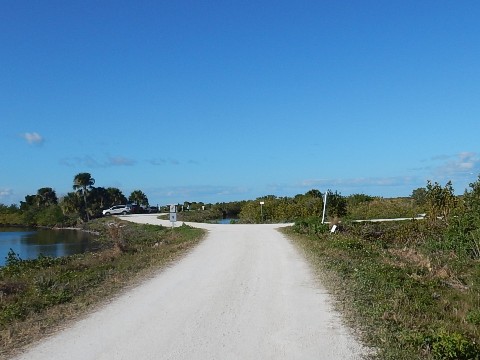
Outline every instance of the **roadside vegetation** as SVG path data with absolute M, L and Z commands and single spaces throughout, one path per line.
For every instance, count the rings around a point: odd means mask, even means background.
M 337 299 L 337 306 L 361 332 L 364 341 L 376 350 L 376 359 L 480 359 L 480 177 L 462 197 L 454 197 L 451 182 L 444 186 L 429 182 L 418 199 L 427 211 L 425 220 L 409 220 L 400 222 L 360 223 L 346 221 L 336 222 L 337 231 L 331 233 L 329 225 L 321 223 L 318 217 L 298 220 L 293 227 L 283 230 L 299 244 L 322 278 L 323 282 Z
M 25 196 L 25 201 L 21 201 L 19 206 L 13 204 L 9 206 L 0 204 L 0 225 L 19 226 L 64 227 L 78 226 L 92 219 L 101 217 L 103 209 L 129 202 L 144 206 L 149 205 L 147 196 L 140 190 L 134 190 L 127 198 L 119 188 L 94 187 L 95 179 L 88 173 L 79 173 L 73 177 L 72 187 L 73 191 L 58 199 L 55 189 L 49 187 L 39 188 L 36 194 Z
M 148 197 L 140 190 L 134 190 L 127 198 L 119 188 L 95 187 L 95 179 L 88 173 L 79 173 L 73 177 L 72 187 L 73 191 L 59 198 L 52 187 L 39 188 L 36 194 L 26 196 L 19 206 L 15 204 L 9 205 L 0 204 L 0 226 L 78 227 L 92 219 L 103 217 L 101 211 L 115 205 L 133 203 L 145 207 L 149 206 Z M 298 194 L 293 197 L 278 197 L 274 195 L 268 195 L 253 200 L 211 204 L 200 202 L 186 202 L 177 205 L 178 221 L 201 222 L 215 222 L 221 219 L 229 218 L 241 223 L 280 223 L 291 222 L 309 217 L 322 217 L 324 196 L 319 190 L 313 189 L 303 194 Z M 414 190 L 411 197 L 388 199 L 361 194 L 354 194 L 346 197 L 337 192 L 328 190 L 327 218 L 358 219 L 413 217 L 426 211 L 421 201 L 425 188 Z
M 6 265 L 0 268 L 0 358 L 11 354 L 25 345 L 51 332 L 66 321 L 74 319 L 91 310 L 93 306 L 116 294 L 126 286 L 131 285 L 162 268 L 185 253 L 201 240 L 204 234 L 203 230 L 184 226 L 173 229 L 160 226 L 135 224 L 111 218 L 93 220 L 84 225 L 84 230 L 96 232 L 95 251 L 61 258 L 54 258 L 41 256 L 34 260 L 23 260 L 11 250 L 6 259 Z
M 328 190 L 324 215 L 325 194 L 315 189 L 290 197 L 264 196 L 250 201 L 210 204 L 187 202 L 178 205 L 178 221 L 213 222 L 223 218 L 235 218 L 241 223 L 295 223 L 292 227 L 283 230 L 299 244 L 337 300 L 340 309 L 361 332 L 364 340 L 375 349 L 377 359 L 480 359 L 480 177 L 460 196 L 455 196 L 451 181 L 443 185 L 428 181 L 425 187 L 415 189 L 409 197 L 389 199 L 362 194 L 344 195 Z M 159 267 L 186 251 L 200 239 L 202 231 L 184 226 L 174 229 L 125 223 L 112 218 L 97 219 L 102 209 L 129 201 L 148 205 L 148 198 L 138 189 L 127 198 L 118 189 L 94 187 L 95 181 L 87 172 L 74 176 L 73 191 L 59 200 L 52 188 L 42 188 L 34 195 L 28 195 L 19 207 L 0 205 L 0 225 L 75 226 L 99 233 L 97 248 L 94 252 L 55 259 L 46 257 L 25 261 L 11 251 L 7 256 L 6 266 L 0 268 L 0 354 L 5 353 L 49 331 L 54 326 L 85 312 L 93 304 L 116 292 L 132 280 L 132 274 L 143 274 Z M 406 218 L 399 222 L 369 222 L 370 219 L 389 219 Z M 420 213 L 422 220 L 414 220 Z M 335 224 L 336 232 L 329 231 Z M 321 222 L 323 215 L 328 223 Z
M 180 210 L 178 213 L 178 221 L 213 223 L 215 223 L 222 219 L 238 219 L 238 218 L 243 206 L 248 202 L 246 201 L 239 201 L 235 202 L 210 204 L 185 202 L 184 205 L 176 206 Z
M 425 211 L 425 204 L 417 201 L 415 197 L 387 199 L 380 197 L 374 197 L 363 194 L 355 194 L 348 196 L 343 196 L 336 191 L 329 191 L 328 192 L 325 221 L 339 219 L 346 220 L 360 219 L 393 218 L 403 217 L 412 218 Z M 313 189 L 303 194 L 299 194 L 293 197 L 277 197 L 273 195 L 266 196 L 244 203 L 238 217 L 241 223 L 286 223 L 308 218 L 322 218 L 324 205 L 324 193 Z

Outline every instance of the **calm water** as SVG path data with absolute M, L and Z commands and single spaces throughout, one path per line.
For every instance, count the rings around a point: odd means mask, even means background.
M 58 257 L 70 255 L 87 251 L 90 243 L 93 238 L 93 235 L 80 231 L 72 230 L 58 230 L 10 228 L 0 228 L 0 266 L 5 265 L 5 259 L 11 247 L 22 259 L 35 259 L 41 254 L 47 256 Z
M 219 224 L 230 224 L 231 220 L 239 221 L 237 220 L 239 219 L 235 219 L 228 218 L 224 219 L 221 219 L 216 222 Z

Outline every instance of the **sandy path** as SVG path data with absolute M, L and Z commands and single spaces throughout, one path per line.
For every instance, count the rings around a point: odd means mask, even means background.
M 328 294 L 314 280 L 308 266 L 292 244 L 271 225 L 205 225 L 209 230 L 209 236 L 186 257 L 176 264 L 72 326 L 32 348 L 19 359 L 138 359 L 359 359 L 362 349 L 341 323 L 336 313 L 332 310 Z M 157 223 L 155 216 L 127 217 L 132 221 Z

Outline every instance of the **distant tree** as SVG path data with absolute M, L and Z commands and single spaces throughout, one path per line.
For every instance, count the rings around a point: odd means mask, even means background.
M 91 173 L 79 173 L 74 177 L 73 188 L 77 193 L 81 192 L 83 196 L 85 206 L 85 210 L 87 221 L 89 221 L 89 215 L 87 201 L 87 195 L 88 191 L 92 189 L 94 184 L 95 184 L 95 179 L 91 177 Z
M 322 193 L 318 190 L 317 189 L 313 189 L 308 191 L 304 194 L 307 196 L 309 196 L 315 198 L 320 198 L 322 197 Z
M 129 199 L 128 197 L 129 202 L 136 203 L 139 205 L 148 206 L 149 204 L 147 196 L 140 190 L 135 190 L 130 194 Z
M 0 204 L 0 213 L 18 213 L 19 211 L 19 209 L 17 205 L 16 204 L 12 204 L 8 206 L 4 204 Z
M 89 205 L 89 213 L 95 216 L 100 216 L 103 210 L 110 207 L 114 205 L 127 204 L 127 199 L 119 189 L 110 187 L 106 189 L 102 187 L 95 187 L 89 192 L 87 197 Z
M 110 204 L 109 195 L 108 191 L 102 187 L 95 187 L 90 190 L 87 197 L 89 205 L 89 213 L 94 216 L 99 216 L 102 214 L 102 210 L 107 208 L 111 206 Z
M 299 200 L 301 199 L 306 195 L 302 194 L 296 194 L 294 197 L 295 200 Z
M 61 198 L 59 204 L 61 208 L 64 215 L 79 215 L 84 205 L 82 204 L 83 202 L 81 198 L 79 198 L 78 194 L 73 192 L 71 192 Z
M 427 200 L 427 190 L 425 187 L 421 187 L 412 191 L 411 197 L 415 202 L 416 205 L 421 206 L 425 205 Z
M 7 206 L 3 204 L 0 204 L 0 224 L 3 225 L 17 225 L 24 224 L 21 210 L 19 208 L 17 205 L 13 205 Z
M 58 200 L 55 192 L 52 188 L 47 187 L 38 189 L 37 194 L 33 195 L 25 195 L 25 201 L 21 201 L 20 204 L 21 204 L 20 209 L 23 211 L 27 211 L 31 209 L 42 209 L 58 203 Z
M 465 210 L 470 213 L 474 213 L 478 217 L 480 217 L 480 176 L 479 174 L 477 181 L 469 184 L 470 191 L 466 190 L 464 194 L 464 200 L 466 208 Z
M 115 205 L 118 205 L 127 203 L 127 199 L 121 191 L 117 188 L 110 187 L 106 189 L 108 193 L 109 197 L 110 205 L 109 203 L 108 207 Z
M 461 206 L 458 206 L 455 213 L 456 216 L 451 217 L 450 223 L 448 225 L 447 234 L 450 241 L 449 243 L 451 248 L 455 249 L 457 254 L 462 254 L 462 252 L 470 258 L 480 260 L 480 176 L 479 174 L 477 181 L 469 184 L 471 190 L 465 190 L 462 200 Z
M 450 214 L 455 210 L 456 204 L 456 199 L 452 185 L 451 181 L 448 181 L 444 188 L 437 182 L 433 183 L 429 180 L 427 183 L 426 192 L 426 196 L 427 216 L 430 221 L 435 221 L 440 220 L 446 224 L 448 224 Z
M 213 209 L 217 209 L 223 213 L 226 218 L 238 218 L 243 206 L 246 202 L 247 201 L 242 201 L 240 202 L 233 202 L 225 203 L 225 202 L 213 204 Z M 199 208 L 198 205 L 197 208 Z
M 347 201 L 349 206 L 355 206 L 362 203 L 367 202 L 373 201 L 374 199 L 373 197 L 368 195 L 362 194 L 356 193 L 358 194 L 353 194 L 347 197 Z
M 257 198 L 257 201 L 266 200 L 273 200 L 277 199 L 277 196 L 275 195 L 267 195 Z
M 463 196 L 461 200 L 461 206 L 457 207 L 456 217 L 457 222 L 456 227 L 462 230 L 460 232 L 464 234 L 473 231 L 473 230 L 478 231 L 479 241 L 478 247 L 480 251 L 480 174 L 477 181 L 469 184 L 470 190 L 466 189 Z
M 191 202 L 190 205 L 190 210 L 202 210 L 202 206 L 206 205 L 202 202 Z
M 327 207 L 327 212 L 328 216 L 333 218 L 335 217 L 339 218 L 344 217 L 347 213 L 347 202 L 345 197 L 341 196 L 336 190 L 334 194 L 332 191 L 328 190 Z
M 20 204 L 20 209 L 23 211 L 30 209 L 31 207 L 35 207 L 37 204 L 37 199 L 36 195 L 26 195 L 25 197 L 25 201 L 21 201 Z
M 35 222 L 37 225 L 50 227 L 57 226 L 63 226 L 67 218 L 63 213 L 61 208 L 58 204 L 54 204 L 48 206 L 44 208 L 36 214 L 35 218 Z
M 323 206 L 324 200 L 322 195 L 320 191 L 314 189 L 305 193 L 305 195 L 297 199 L 301 205 L 302 211 L 302 217 L 320 217 L 323 212 Z
M 49 206 L 58 204 L 58 199 L 55 192 L 52 188 L 48 187 L 46 187 L 38 189 L 36 197 L 36 202 L 38 207 L 47 207 Z

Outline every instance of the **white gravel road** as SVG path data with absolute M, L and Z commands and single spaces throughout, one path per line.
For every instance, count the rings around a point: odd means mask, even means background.
M 89 316 L 35 346 L 17 359 L 72 359 L 137 359 L 347 359 L 360 359 L 364 349 L 353 337 L 332 308 L 330 297 L 315 279 L 307 264 L 292 244 L 272 225 L 195 225 L 209 229 L 209 236 L 189 254 L 173 266 L 119 297 Z M 158 220 L 155 215 L 131 215 L 124 219 L 144 223 L 170 223 Z

